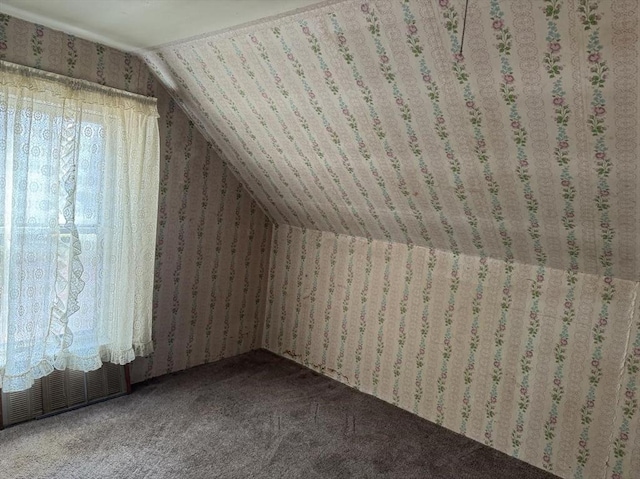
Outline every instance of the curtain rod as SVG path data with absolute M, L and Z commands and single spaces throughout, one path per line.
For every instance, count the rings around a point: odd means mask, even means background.
M 145 104 L 157 104 L 157 99 L 154 97 L 146 96 L 106 86 L 85 80 L 70 77 L 6 61 L 0 59 L 0 72 L 8 72 L 17 73 L 23 76 L 40 78 L 60 83 L 66 85 L 75 90 L 86 90 L 103 93 L 107 95 L 129 98 Z

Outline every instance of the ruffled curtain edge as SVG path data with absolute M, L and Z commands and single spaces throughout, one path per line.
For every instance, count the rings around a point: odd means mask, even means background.
M 56 370 L 73 370 L 87 372 L 99 369 L 106 363 L 111 363 L 119 365 L 125 365 L 130 363 L 137 357 L 144 357 L 153 353 L 153 342 L 149 341 L 145 343 L 134 343 L 131 348 L 124 350 L 116 350 L 108 346 L 101 346 L 96 354 L 86 357 L 82 357 L 68 352 L 64 352 L 52 358 L 45 358 L 21 375 L 15 376 L 6 376 L 4 369 L 0 369 L 0 389 L 6 393 L 29 389 L 37 379 L 47 376 Z

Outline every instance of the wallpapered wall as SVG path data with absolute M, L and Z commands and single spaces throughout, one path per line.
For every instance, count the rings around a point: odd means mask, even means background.
M 136 359 L 132 367 L 133 382 L 247 351 L 260 346 L 261 324 L 264 312 L 264 298 L 271 232 L 270 221 L 222 162 L 219 153 L 211 147 L 141 60 L 133 56 L 5 15 L 0 15 L 0 58 L 5 60 L 158 98 L 161 151 L 161 171 L 154 295 L 154 354 L 147 358 Z
M 264 346 L 564 477 L 632 477 L 640 468 L 638 393 L 640 354 L 638 324 L 632 315 L 640 277 L 638 186 L 638 3 L 631 0 L 526 0 L 470 2 L 464 49 L 460 54 L 463 0 L 351 0 L 334 2 L 290 16 L 158 48 L 144 57 L 199 125 L 222 150 L 279 226 L 273 241 Z
M 589 1 L 585 0 L 527 0 L 470 2 L 463 55 L 460 46 L 464 0 L 405 1 L 401 0 L 347 0 L 280 19 L 162 47 L 146 57 L 162 78 L 173 87 L 189 112 L 218 144 L 277 223 L 436 248 L 443 250 L 635 280 L 640 279 L 640 219 L 637 159 L 639 151 L 638 64 L 638 4 L 630 0 Z
M 222 356 L 260 343 L 260 302 L 266 300 L 263 346 L 563 477 L 632 477 L 640 468 L 639 394 L 640 331 L 637 295 L 640 276 L 638 183 L 638 4 L 633 0 L 563 0 L 470 2 L 464 50 L 460 53 L 463 1 L 346 0 L 271 21 L 160 48 L 145 58 L 199 128 L 217 145 L 231 167 L 279 226 L 270 245 L 268 222 L 161 88 L 134 58 L 16 20 L 1 21 L 0 53 L 10 60 L 157 95 L 160 99 L 164 165 L 156 293 L 156 359 L 136 363 L 137 379 Z M 235 330 L 249 328 L 251 338 L 238 345 Z M 265 257 L 271 249 L 271 266 L 267 276 Z M 254 235 L 243 234 L 252 223 Z
M 637 386 L 640 367 L 640 308 L 636 299 L 639 287 L 637 282 L 616 279 L 616 293 L 602 314 L 607 286 L 599 276 L 583 274 L 570 275 L 560 270 L 450 253 L 431 249 L 279 225 L 274 233 L 264 337 L 266 348 L 419 415 L 563 477 L 590 478 L 635 478 L 640 470 L 640 415 L 637 410 Z

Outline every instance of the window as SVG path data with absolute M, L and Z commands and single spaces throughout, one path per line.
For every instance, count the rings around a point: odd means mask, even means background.
M 0 62 L 0 275 L 0 385 L 6 392 L 27 389 L 37 379 L 57 369 L 95 370 L 105 361 L 124 364 L 151 351 L 151 309 L 158 183 L 159 143 L 155 100 Z
M 45 105 L 35 106 L 32 116 L 27 116 L 26 111 L 18 112 L 15 107 L 9 107 L 6 112 L 7 124 L 18 125 L 19 130 L 11 132 L 11 139 L 7 138 L 7 130 L 0 130 L 0 145 L 6 145 L 5 162 L 12 158 L 23 165 L 25 169 L 0 168 L 0 183 L 6 190 L 4 201 L 0 206 L 0 251 L 10 251 L 11 237 L 3 238 L 6 230 L 4 223 L 12 224 L 10 218 L 20 202 L 24 202 L 25 210 L 15 218 L 14 228 L 21 228 L 24 238 L 29 238 L 28 250 L 14 267 L 20 268 L 27 277 L 31 270 L 33 279 L 39 281 L 53 274 L 54 263 L 47 253 L 49 223 L 57 213 L 57 224 L 63 238 L 70 241 L 69 233 L 65 231 L 66 222 L 61 212 L 50 207 L 51 192 L 57 188 L 57 175 L 51 165 L 49 153 L 60 140 L 59 136 L 62 126 L 62 117 L 47 115 Z M 69 318 L 74 334 L 74 349 L 86 342 L 95 321 L 93 313 L 99 306 L 98 291 L 101 285 L 100 245 L 104 242 L 97 239 L 103 235 L 103 203 L 100 192 L 104 180 L 105 152 L 104 128 L 99 118 L 81 120 L 78 130 L 77 147 L 79 152 L 76 170 L 75 224 L 82 249 L 80 255 L 83 268 L 81 279 L 83 283 L 82 298 L 78 311 Z M 7 329 L 1 329 L 0 334 L 0 345 L 7 343 Z M 15 152 L 14 142 L 22 143 L 27 151 Z M 35 291 L 27 290 L 27 298 L 33 297 Z M 4 217 L 7 211 L 9 218 Z M 33 266 L 25 268 L 29 263 Z

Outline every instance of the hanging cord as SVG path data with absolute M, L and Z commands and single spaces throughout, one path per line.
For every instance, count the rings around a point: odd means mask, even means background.
M 463 22 L 462 34 L 461 38 L 460 51 L 460 55 L 462 55 L 463 50 L 464 38 L 466 27 L 467 13 L 469 2 L 469 0 L 466 0 L 464 15 Z

